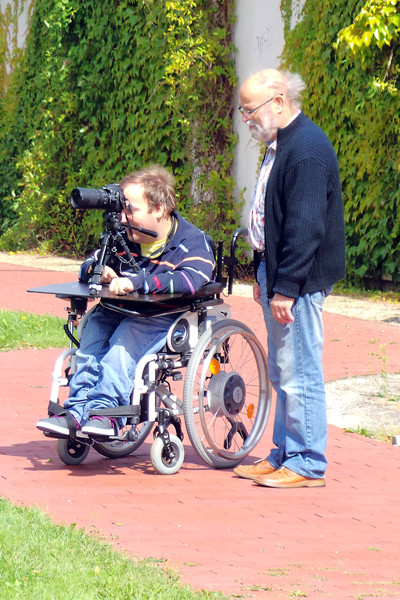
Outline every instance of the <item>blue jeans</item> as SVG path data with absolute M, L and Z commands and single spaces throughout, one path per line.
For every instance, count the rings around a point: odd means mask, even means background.
M 267 459 L 276 468 L 284 466 L 304 477 L 319 478 L 324 476 L 327 463 L 325 455 L 327 440 L 327 421 L 325 391 L 322 363 L 323 341 L 322 307 L 325 297 L 324 290 L 298 297 L 291 310 L 295 320 L 289 324 L 281 324 L 273 318 L 267 299 L 265 261 L 258 268 L 257 277 L 261 290 L 261 299 L 268 336 L 268 364 L 270 380 L 277 394 L 273 439 L 275 445 Z
M 70 396 L 63 405 L 77 420 L 82 426 L 87 422 L 89 410 L 115 407 L 129 404 L 131 394 L 133 389 L 136 366 L 139 360 L 145 355 L 159 351 L 165 343 L 169 328 L 178 315 L 143 318 L 125 316 L 99 306 L 95 312 L 91 314 L 83 331 L 80 346 L 76 353 L 77 369 L 70 382 Z

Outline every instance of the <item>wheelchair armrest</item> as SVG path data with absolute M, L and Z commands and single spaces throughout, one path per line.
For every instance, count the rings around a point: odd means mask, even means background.
M 210 282 L 201 287 L 198 291 L 193 294 L 183 296 L 182 299 L 189 300 L 208 297 L 222 293 L 224 286 L 224 284 L 220 282 Z
M 175 298 L 157 299 L 157 294 L 152 295 L 152 302 L 147 303 L 138 301 L 134 303 L 124 302 L 123 296 L 119 298 L 118 302 L 101 300 L 101 304 L 107 308 L 128 315 L 140 317 L 153 316 L 159 316 L 192 310 L 196 307 L 208 305 L 220 304 L 224 301 L 219 298 L 213 298 L 220 295 L 224 287 L 223 283 L 217 282 L 211 282 L 206 284 L 199 290 L 193 294 L 187 295 L 179 295 Z

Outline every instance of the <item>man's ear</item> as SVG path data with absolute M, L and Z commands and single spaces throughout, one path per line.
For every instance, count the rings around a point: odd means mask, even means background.
M 158 218 L 163 218 L 165 211 L 164 206 L 163 206 L 160 204 L 154 207 L 152 211 L 155 217 Z
M 278 114 L 281 114 L 284 108 L 284 99 L 282 95 L 280 94 L 275 97 L 275 101 L 276 111 Z

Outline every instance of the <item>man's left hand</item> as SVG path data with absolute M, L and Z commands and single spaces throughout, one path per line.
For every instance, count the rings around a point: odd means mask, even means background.
M 125 277 L 119 277 L 112 279 L 109 286 L 109 290 L 114 293 L 118 295 L 125 295 L 134 290 L 134 287 L 132 282 L 129 278 Z
M 271 312 L 272 316 L 281 324 L 287 324 L 295 321 L 291 311 L 294 303 L 294 299 L 275 293 L 273 297 L 270 302 Z

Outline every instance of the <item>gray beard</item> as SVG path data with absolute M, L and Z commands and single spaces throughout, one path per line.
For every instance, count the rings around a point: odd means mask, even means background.
M 262 127 L 250 120 L 247 123 L 248 126 L 252 125 L 256 127 L 256 131 L 252 130 L 250 132 L 253 139 L 267 143 L 271 141 L 275 138 L 277 129 L 272 122 L 269 127 Z

